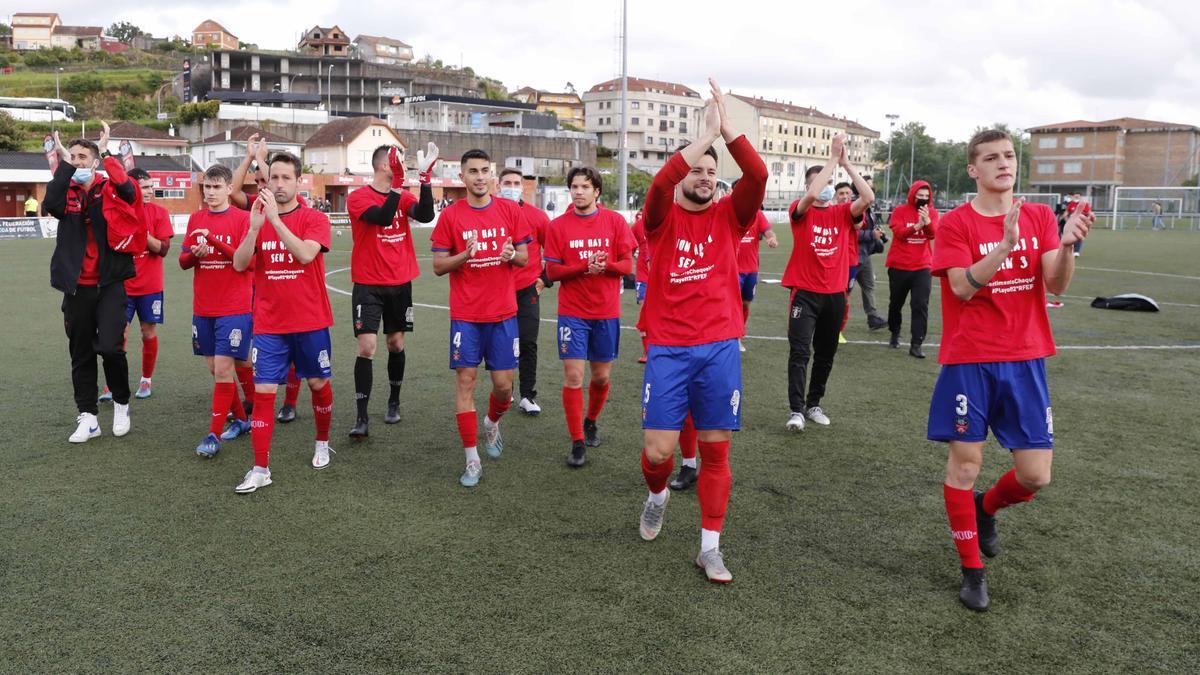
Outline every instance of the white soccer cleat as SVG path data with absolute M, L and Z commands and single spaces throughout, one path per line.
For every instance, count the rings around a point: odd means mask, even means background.
M 648 496 L 643 506 L 643 510 L 639 520 L 639 531 L 642 539 L 646 541 L 653 541 L 661 531 L 666 507 L 671 495 L 670 491 L 666 489 L 663 504 L 655 504 L 653 499 Z
M 327 467 L 330 463 L 330 453 L 334 452 L 329 446 L 328 441 L 316 441 L 312 463 L 313 468 L 319 470 Z
M 265 469 L 258 471 L 256 466 L 246 473 L 242 482 L 235 487 L 235 492 L 242 494 L 247 494 L 272 484 L 270 469 Z
M 724 565 L 723 558 L 719 548 L 714 548 L 707 551 L 704 551 L 699 554 L 695 562 L 697 566 L 703 569 L 709 581 L 716 583 L 729 583 L 733 579 L 731 574 Z
M 805 428 L 805 419 L 803 413 L 791 412 L 788 420 L 785 425 L 786 430 L 793 432 L 802 432 Z
M 125 404 L 114 404 L 113 429 L 114 436 L 121 437 L 129 433 L 131 425 L 129 413 L 129 403 Z
M 806 413 L 807 418 L 818 425 L 825 426 L 830 426 L 830 419 L 819 406 L 811 406 Z
M 77 417 L 78 426 L 74 433 L 69 438 L 69 442 L 74 443 L 83 443 L 93 438 L 99 437 L 101 433 L 96 415 L 89 413 L 80 413 Z
M 540 414 L 542 410 L 536 401 L 532 399 L 523 397 L 519 402 L 518 406 L 522 413 L 532 416 L 536 416 Z
M 499 422 L 493 422 L 485 415 L 483 424 L 485 435 L 485 450 L 488 456 L 492 458 L 500 458 L 504 447 L 502 435 L 501 435 Z
M 746 352 L 746 348 L 742 339 L 740 337 L 738 340 L 739 352 L 743 353 Z

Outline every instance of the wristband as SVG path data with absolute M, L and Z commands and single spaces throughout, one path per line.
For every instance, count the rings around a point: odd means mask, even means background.
M 419 173 L 419 180 L 421 184 L 426 185 L 431 185 L 432 177 L 432 171 L 423 171 Z
M 983 289 L 986 285 L 977 281 L 972 275 L 969 267 L 965 268 L 965 272 L 966 278 L 969 284 L 976 289 Z
M 107 150 L 106 150 L 101 153 L 101 159 L 105 159 L 113 157 L 112 153 Z

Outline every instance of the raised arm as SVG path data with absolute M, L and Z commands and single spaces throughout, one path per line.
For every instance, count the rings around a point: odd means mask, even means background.
M 679 182 L 686 176 L 691 167 L 695 165 L 721 134 L 720 112 L 715 101 L 709 100 L 705 107 L 705 123 L 703 131 L 699 137 L 674 155 L 655 176 L 648 191 L 643 212 L 645 228 L 648 233 L 661 226 L 674 202 L 674 191 Z
M 62 145 L 57 129 L 53 134 L 55 149 L 59 156 L 59 162 L 47 187 L 43 200 L 43 208 L 45 212 L 59 220 L 60 222 L 64 220 L 69 185 L 76 168 L 70 163 L 68 150 Z
M 258 134 L 254 134 L 247 140 L 247 153 L 233 173 L 232 182 L 233 191 L 230 196 L 230 201 L 240 208 L 246 208 L 248 199 L 243 190 L 243 186 L 252 161 L 256 158 L 258 139 Z
M 850 178 L 858 197 L 851 205 L 851 214 L 856 220 L 856 228 L 862 229 L 864 221 L 859 219 L 869 208 L 875 200 L 875 195 L 872 188 L 861 176 L 850 162 L 848 158 L 848 152 L 843 141 L 840 161 L 842 168 L 846 171 Z
M 1045 253 L 1041 258 L 1046 289 L 1056 295 L 1065 294 L 1072 279 L 1075 267 L 1075 259 L 1072 248 L 1077 242 L 1086 238 L 1095 219 L 1095 214 L 1083 202 L 1071 215 L 1064 226 L 1059 248 Z
M 821 170 L 812 181 L 804 195 L 799 201 L 790 216 L 791 220 L 797 220 L 816 202 L 821 191 L 830 181 L 840 160 L 844 147 L 844 135 L 836 134 L 833 138 L 831 155 Z

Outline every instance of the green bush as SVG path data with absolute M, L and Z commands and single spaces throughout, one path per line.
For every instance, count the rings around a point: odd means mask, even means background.
M 128 97 L 122 97 L 115 105 L 113 111 L 115 118 L 123 120 L 133 120 L 149 118 L 154 116 L 155 112 L 155 108 L 153 104 L 136 98 Z
M 220 101 L 214 100 L 197 103 L 190 103 L 179 106 L 178 113 L 178 119 L 181 124 L 186 124 L 216 117 L 219 111 Z

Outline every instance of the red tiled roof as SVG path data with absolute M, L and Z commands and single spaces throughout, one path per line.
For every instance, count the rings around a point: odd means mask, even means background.
M 110 139 L 114 140 L 121 139 L 162 142 L 169 142 L 173 144 L 186 145 L 187 141 L 181 138 L 172 136 L 165 132 L 160 131 L 127 121 L 117 121 L 110 124 Z M 97 126 L 89 130 L 85 137 L 90 140 L 98 140 L 102 130 Z
M 214 30 L 218 30 L 235 38 L 237 37 L 234 35 L 219 23 L 211 19 L 207 19 L 193 29 L 192 33 L 201 32 L 210 32 Z
M 1127 117 L 1101 121 L 1078 120 L 1034 127 L 1025 130 L 1031 133 L 1042 133 L 1063 131 L 1092 129 L 1097 130 L 1133 129 L 1192 130 L 1200 131 L 1196 126 L 1186 124 L 1166 122 Z
M 695 98 L 700 98 L 700 94 L 694 90 L 684 85 L 675 83 L 629 77 L 627 81 L 627 90 L 633 92 L 657 91 L 671 95 Z M 620 78 L 616 78 L 597 84 L 588 90 L 588 94 L 608 91 L 620 91 L 621 83 Z

